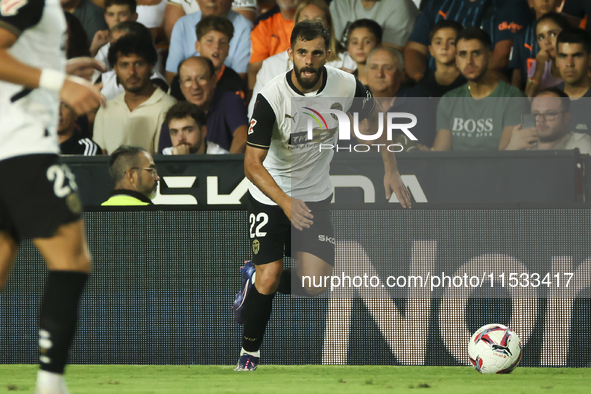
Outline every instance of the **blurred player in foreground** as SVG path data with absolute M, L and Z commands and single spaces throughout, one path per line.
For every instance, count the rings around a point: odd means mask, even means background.
M 359 119 L 368 119 L 371 131 L 377 130 L 381 109 L 365 86 L 350 74 L 324 65 L 330 54 L 329 45 L 330 35 L 320 22 L 302 21 L 294 27 L 288 52 L 294 68 L 270 81 L 257 97 L 248 133 L 244 167 L 246 175 L 250 181 L 248 210 L 250 235 L 254 255 L 253 262 L 248 262 L 242 269 L 242 288 L 234 303 L 235 319 L 244 325 L 241 353 L 235 371 L 251 371 L 256 369 L 260 359 L 260 348 L 271 313 L 273 299 L 277 291 L 292 294 L 292 271 L 283 267 L 284 246 L 288 254 L 293 241 L 297 264 L 297 279 L 293 282 L 301 285 L 293 289 L 293 295 L 317 296 L 326 289 L 302 285 L 301 276 L 323 276 L 332 274 L 335 251 L 334 231 L 329 212 L 332 190 L 329 174 L 329 166 L 334 150 L 319 150 L 317 140 L 298 143 L 294 135 L 306 134 L 305 121 L 300 122 L 297 117 L 298 109 L 291 109 L 291 98 L 308 96 L 314 98 L 329 97 L 346 112 L 359 114 Z M 404 208 L 411 208 L 410 194 L 402 182 L 393 153 L 383 149 L 382 154 L 385 170 L 384 184 L 388 200 L 393 190 Z M 335 145 L 336 133 L 321 142 Z M 379 143 L 387 143 L 384 132 Z
M 0 288 L 4 285 L 22 239 L 31 238 L 45 260 L 49 271 L 41 306 L 39 338 L 40 364 L 35 393 L 40 394 L 64 394 L 68 392 L 63 377 L 64 369 L 76 326 L 78 302 L 91 269 L 91 259 L 86 241 L 81 213 L 81 206 L 74 177 L 68 167 L 60 163 L 57 133 L 60 99 L 80 114 L 95 110 L 103 99 L 95 88 L 82 78 L 66 76 L 66 72 L 80 74 L 85 68 L 102 68 L 92 59 L 79 59 L 66 65 L 66 22 L 58 0 L 26 0 L 20 1 L 1 1 L 0 6 L 0 117 L 2 124 L 0 131 L 0 171 L 3 175 L 3 185 L 0 189 Z

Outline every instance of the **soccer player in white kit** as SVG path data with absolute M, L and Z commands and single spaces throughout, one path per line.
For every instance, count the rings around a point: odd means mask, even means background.
M 57 133 L 60 98 L 80 114 L 96 109 L 103 100 L 98 91 L 83 79 L 66 75 L 66 70 L 73 72 L 90 67 L 101 68 L 93 59 L 83 59 L 67 64 L 65 56 L 66 38 L 66 24 L 59 0 L 1 0 L 0 8 L 0 169 L 3 179 L 0 189 L 0 289 L 5 283 L 22 238 L 31 238 L 45 260 L 49 271 L 41 306 L 39 335 L 40 365 L 35 393 L 40 394 L 64 394 L 68 392 L 63 377 L 64 369 L 76 326 L 78 302 L 91 268 L 91 259 L 85 237 L 80 203 L 74 178 L 68 167 L 60 163 Z
M 319 149 L 319 140 L 307 141 L 304 137 L 306 133 L 306 118 L 300 108 L 291 108 L 293 96 L 312 101 L 329 97 L 335 108 L 341 108 L 344 112 L 357 113 L 360 120 L 367 118 L 370 125 L 369 130 L 377 130 L 381 108 L 364 86 L 350 74 L 324 65 L 331 52 L 328 48 L 329 34 L 319 22 L 303 21 L 294 27 L 288 52 L 295 68 L 269 82 L 257 97 L 248 133 L 244 167 L 246 176 L 251 182 L 249 189 L 249 230 L 254 259 L 242 268 L 242 290 L 237 296 L 233 307 L 237 322 L 245 324 L 240 355 L 235 371 L 251 371 L 257 368 L 260 358 L 260 348 L 271 311 L 275 292 L 292 293 L 291 270 L 283 268 L 284 251 L 290 254 L 292 243 L 296 256 L 298 277 L 331 275 L 334 263 L 335 243 L 329 207 L 332 196 L 329 167 L 333 154 L 331 149 Z M 410 208 L 411 202 L 409 191 L 402 182 L 393 153 L 382 149 L 385 172 L 384 182 L 387 199 L 393 190 L 404 208 Z M 324 288 L 297 286 L 292 294 L 315 296 L 323 292 Z M 329 145 L 336 145 L 336 134 L 326 133 L 323 142 Z M 376 142 L 386 145 L 386 135 Z

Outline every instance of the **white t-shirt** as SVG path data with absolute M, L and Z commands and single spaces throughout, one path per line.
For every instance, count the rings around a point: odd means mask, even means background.
M 205 140 L 206 146 L 206 150 L 205 154 L 219 155 L 222 154 L 229 154 L 230 152 L 213 142 Z M 173 155 L 172 151 L 173 147 L 167 147 L 162 150 L 162 154 L 167 155 Z
M 168 0 L 169 3 L 182 6 L 185 14 L 188 14 L 200 11 L 200 8 L 196 0 Z M 234 0 L 232 4 L 232 9 L 239 8 L 252 8 L 257 9 L 257 0 Z
M 572 150 L 578 148 L 581 154 L 591 154 L 591 136 L 585 133 L 569 132 L 560 143 L 555 146 L 554 149 L 559 150 Z
M 137 22 L 141 23 L 148 28 L 157 28 L 161 26 L 164 18 L 164 14 L 167 1 L 165 0 L 161 0 L 160 4 L 152 5 L 138 5 L 136 9 L 138 16 Z
M 248 107 L 248 117 L 251 118 L 257 95 L 268 82 L 278 75 L 284 73 L 293 68 L 293 64 L 290 60 L 286 49 L 286 51 L 276 54 L 264 60 L 261 68 L 257 74 L 256 82 L 253 91 L 252 97 Z M 328 66 L 353 70 L 357 70 L 357 64 L 350 56 L 347 51 L 339 55 L 339 59 L 328 63 L 327 64 Z
M 21 85 L 0 81 L 0 160 L 22 155 L 60 152 L 57 135 L 57 126 L 59 118 L 59 92 L 46 89 L 28 89 Z M 66 63 L 65 51 L 66 45 L 66 22 L 59 0 L 31 0 L 16 2 L 1 1 L 0 6 L 0 25 L 19 38 L 8 51 L 14 57 L 27 65 L 41 69 L 50 69 L 64 72 Z
M 323 86 L 317 91 L 303 94 L 292 84 L 289 71 L 277 76 L 262 89 L 257 98 L 247 137 L 247 144 L 253 148 L 269 149 L 263 165 L 281 189 L 288 195 L 310 202 L 326 200 L 333 192 L 329 174 L 329 166 L 334 153 L 333 149 L 319 149 L 321 143 L 336 145 L 338 126 L 338 119 L 324 115 L 322 127 L 314 128 L 313 140 L 307 140 L 307 132 L 309 113 L 328 108 L 335 109 L 339 108 L 344 112 L 355 111 L 361 121 L 374 111 L 375 103 L 370 92 L 353 75 L 326 65 Z M 251 182 L 249 191 L 255 200 L 268 205 L 277 205 Z M 297 98 L 296 107 L 292 108 L 292 98 Z M 353 103 L 354 97 L 364 98 Z
M 349 24 L 359 19 L 370 19 L 375 21 L 382 26 L 383 32 L 383 41 L 392 44 L 403 47 L 406 43 L 413 29 L 415 20 L 418 14 L 417 6 L 410 0 L 382 0 L 375 2 L 373 7 L 368 10 L 364 8 L 360 0 L 334 0 L 330 3 L 329 7 L 333 21 L 335 33 L 338 40 L 343 41 L 346 30 Z

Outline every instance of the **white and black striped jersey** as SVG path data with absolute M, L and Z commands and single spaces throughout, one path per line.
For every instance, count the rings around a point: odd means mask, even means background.
M 57 92 L 39 88 L 33 90 L 0 80 L 0 160 L 22 155 L 44 153 L 59 153 L 57 134 L 57 125 L 59 118 L 59 98 Z M 0 0 L 0 28 L 7 30 L 17 36 L 17 40 L 8 52 L 21 62 L 36 68 L 47 68 L 61 71 L 65 70 L 66 21 L 59 0 Z
M 257 97 L 248 131 L 247 144 L 251 147 L 270 150 L 262 164 L 283 191 L 290 196 L 309 202 L 315 202 L 327 199 L 333 193 L 329 175 L 330 163 L 334 153 L 333 149 L 320 149 L 320 144 L 336 145 L 338 134 L 338 122 L 336 117 L 327 115 L 322 117 L 322 122 L 314 130 L 313 140 L 307 140 L 308 121 L 316 109 L 337 109 L 345 113 L 356 112 L 361 120 L 370 115 L 375 107 L 375 102 L 368 89 L 352 75 L 330 66 L 324 66 L 323 86 L 317 91 L 304 94 L 295 87 L 291 80 L 291 71 L 276 77 L 263 88 Z M 252 196 L 259 202 L 269 205 L 276 204 L 251 182 L 249 189 Z M 361 99 L 354 100 L 355 96 Z

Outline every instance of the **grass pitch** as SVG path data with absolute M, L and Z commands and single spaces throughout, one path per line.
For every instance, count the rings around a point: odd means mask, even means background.
M 67 371 L 67 381 L 71 394 L 118 394 L 139 393 L 143 394 L 226 393 L 286 394 L 369 393 L 492 393 L 584 393 L 591 393 L 591 368 L 517 368 L 511 375 L 480 375 L 472 367 L 407 367 L 385 366 L 261 366 L 256 372 L 233 372 L 233 366 L 145 366 L 123 365 L 71 365 Z M 32 393 L 37 369 L 36 365 L 0 365 L 0 393 Z

